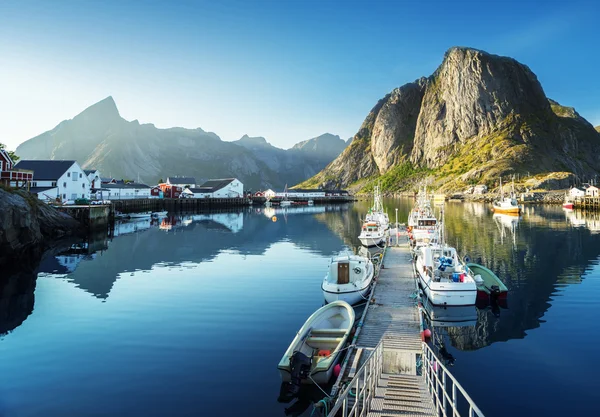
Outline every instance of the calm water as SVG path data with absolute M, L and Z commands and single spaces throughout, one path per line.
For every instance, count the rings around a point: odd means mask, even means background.
M 35 273 L 21 272 L 0 282 L 0 416 L 89 416 L 112 415 L 145 416 L 234 416 L 245 415 L 284 416 L 284 406 L 276 402 L 280 383 L 276 364 L 303 321 L 323 303 L 320 284 L 331 256 L 347 248 L 357 251 L 360 218 L 369 203 L 361 202 L 353 205 L 291 209 L 284 213 L 254 209 L 241 212 L 172 217 L 152 225 L 149 221 L 119 224 L 113 237 L 101 237 L 60 255 L 45 258 Z M 433 325 L 437 340 L 455 359 L 453 372 L 487 416 L 560 416 L 595 410 L 591 402 L 600 389 L 594 365 L 600 337 L 600 325 L 595 315 L 600 289 L 600 222 L 555 208 L 531 206 L 519 220 L 493 216 L 485 204 L 447 204 L 446 215 L 448 239 L 464 254 L 494 270 L 510 288 L 508 308 L 493 312 L 490 308 L 463 312 L 471 318 L 460 325 Z M 385 201 L 393 221 L 396 207 L 400 221 L 405 221 L 411 202 L 407 199 Z

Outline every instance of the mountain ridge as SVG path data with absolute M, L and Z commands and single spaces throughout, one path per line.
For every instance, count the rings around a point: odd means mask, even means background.
M 161 129 L 150 123 L 140 124 L 138 120 L 128 121 L 122 118 L 111 95 L 88 107 L 71 119 L 62 121 L 54 128 L 24 142 L 18 146 L 16 152 L 23 159 L 75 159 L 85 168 L 99 169 L 103 175 L 118 178 L 135 178 L 151 184 L 166 176 L 179 175 L 195 176 L 198 182 L 209 178 L 238 177 L 249 189 L 268 188 L 281 188 L 287 183 L 293 184 L 315 175 L 343 150 L 345 144 L 342 140 L 337 153 L 324 159 L 302 150 L 286 150 L 272 146 L 263 137 L 251 138 L 246 134 L 237 141 L 230 142 L 224 141 L 215 133 L 207 132 L 200 128 L 192 129 L 177 127 Z
M 535 175 L 566 171 L 585 176 L 596 173 L 600 168 L 600 157 L 595 150 L 600 144 L 600 137 L 593 127 L 572 108 L 564 106 L 547 98 L 536 76 L 528 67 L 509 57 L 503 57 L 468 47 L 453 47 L 447 51 L 441 64 L 430 77 L 423 77 L 395 89 L 380 100 L 369 113 L 348 147 L 321 172 L 297 187 L 350 187 L 355 190 L 368 190 L 376 180 L 387 190 L 413 189 L 415 183 L 427 177 L 437 189 L 457 189 L 480 182 L 493 185 L 499 176 L 512 174 Z

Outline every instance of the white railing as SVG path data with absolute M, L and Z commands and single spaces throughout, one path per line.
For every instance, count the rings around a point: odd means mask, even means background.
M 335 417 L 341 411 L 341 417 L 355 417 L 366 416 L 370 410 L 372 400 L 375 395 L 375 391 L 382 372 L 383 362 L 383 343 L 380 341 L 376 348 L 370 349 L 372 353 L 367 361 L 360 368 L 353 379 L 344 389 L 339 396 L 335 404 L 327 416 Z
M 437 415 L 443 417 L 461 417 L 459 409 L 468 410 L 468 417 L 484 417 L 484 415 L 463 388 L 444 365 L 439 361 L 429 346 L 423 342 L 423 355 L 422 362 L 423 366 L 422 371 L 426 378 L 427 386 L 433 402 Z

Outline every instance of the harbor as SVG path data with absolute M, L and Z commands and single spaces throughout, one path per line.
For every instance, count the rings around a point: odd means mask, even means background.
M 32 415 L 41 408 L 52 415 L 91 414 L 88 398 L 103 398 L 93 412 L 166 415 L 173 406 L 191 413 L 201 408 L 212 415 L 235 416 L 250 408 L 268 416 L 284 416 L 292 405 L 276 402 L 281 382 L 276 366 L 294 336 L 307 318 L 324 304 L 320 286 L 332 258 L 345 251 L 363 254 L 357 235 L 371 202 L 282 208 L 245 207 L 195 213 L 176 213 L 156 221 L 149 218 L 116 222 L 112 236 L 103 235 L 43 261 L 30 276 L 31 286 L 15 286 L 8 280 L 2 288 L 3 312 L 1 351 L 5 359 L 0 366 L 7 382 L 0 384 L 5 412 Z M 437 360 L 438 372 L 446 367 L 486 417 L 542 414 L 553 416 L 590 412 L 596 390 L 592 370 L 560 365 L 558 358 L 568 346 L 580 357 L 593 356 L 597 326 L 589 309 L 600 290 L 600 237 L 585 213 L 572 217 L 557 206 L 526 206 L 520 217 L 492 214 L 490 205 L 469 202 L 445 205 L 446 238 L 475 262 L 489 266 L 509 288 L 508 307 L 497 310 L 477 306 L 439 309 L 431 323 L 423 322 L 433 333 L 429 346 L 438 358 L 440 339 L 455 361 Z M 348 341 L 363 349 L 355 365 L 356 351 L 350 354 L 336 394 L 339 399 L 381 339 L 384 326 L 372 327 L 379 307 L 402 310 L 404 326 L 396 331 L 410 333 L 411 346 L 398 346 L 413 356 L 428 351 L 421 343 L 414 279 L 407 279 L 397 296 L 385 297 L 396 285 L 387 278 L 411 277 L 406 234 L 401 232 L 397 247 L 393 230 L 362 329 Z M 437 379 L 424 371 L 387 376 L 382 367 L 369 412 L 392 415 L 400 406 L 409 408 L 401 398 L 419 398 L 419 411 L 432 409 L 429 382 Z M 382 200 L 393 223 L 397 207 L 399 220 L 407 219 L 415 201 L 411 199 Z M 303 397 L 305 409 L 300 415 L 308 417 L 324 395 L 316 387 Z M 520 393 L 528 391 L 532 397 L 552 395 L 562 401 L 533 403 Z M 490 385 L 502 387 L 503 395 L 512 400 L 499 402 L 488 394 Z M 65 388 L 73 394 L 69 407 L 55 400 Z M 588 334 L 592 343 L 571 343 L 576 334 Z M 335 377 L 325 389 L 330 393 L 337 381 Z M 569 386 L 557 385 L 556 380 L 573 381 Z M 426 369 L 427 355 L 421 357 L 421 370 Z M 244 314 L 238 314 L 232 305 L 242 305 Z M 357 306 L 356 317 L 359 322 L 364 311 Z M 85 384 L 78 382 L 83 371 L 88 377 Z M 228 398 L 240 406 L 224 407 Z M 350 412 L 354 398 L 350 393 L 347 404 Z M 446 375 L 451 399 L 451 377 Z M 35 405 L 26 399 L 36 395 Z M 312 417 L 325 412 L 317 408 Z

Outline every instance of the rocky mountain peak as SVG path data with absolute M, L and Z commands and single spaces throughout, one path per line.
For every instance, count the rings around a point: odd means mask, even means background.
M 74 120 L 83 118 L 87 119 L 104 120 L 112 120 L 121 118 L 118 109 L 114 100 L 112 96 L 108 96 L 108 97 L 92 105 L 76 116 L 75 116 Z

